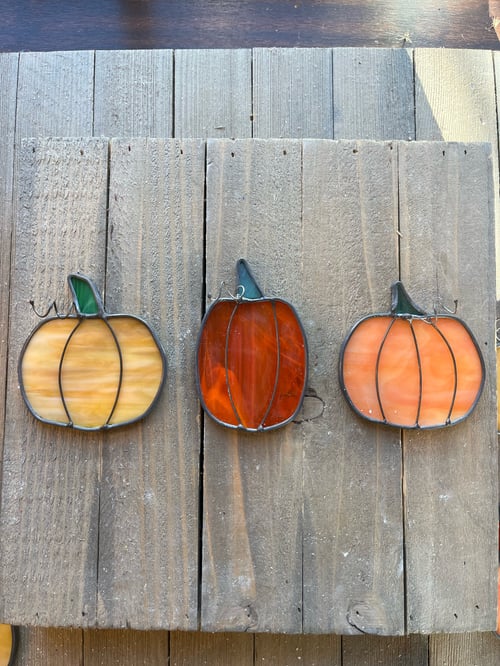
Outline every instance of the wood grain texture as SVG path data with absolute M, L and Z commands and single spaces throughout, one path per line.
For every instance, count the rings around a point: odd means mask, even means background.
M 254 636 L 250 633 L 219 633 L 215 634 L 200 632 L 170 632 L 170 666 L 203 666 L 207 665 L 214 666 L 254 666 Z
M 460 49 L 414 49 L 415 69 L 415 103 L 416 139 L 421 140 L 472 141 L 492 141 L 496 135 L 496 131 L 493 58 L 491 52 Z
M 434 662 L 428 660 L 428 637 L 415 635 L 400 637 L 383 637 L 367 636 L 345 637 L 342 642 L 343 650 L 343 666 L 442 666 L 445 662 L 438 661 Z
M 19 629 L 18 642 L 15 662 L 16 666 L 64 666 L 82 664 L 83 640 L 83 631 L 79 629 L 70 629 L 34 627 Z
M 204 630 L 269 631 L 300 632 L 302 627 L 302 426 L 293 424 L 265 435 L 240 433 L 224 428 L 205 417 L 204 450 L 204 515 L 201 626 Z M 300 269 L 302 240 L 300 176 L 301 170 L 301 145 L 297 142 L 283 141 L 242 140 L 238 141 L 209 141 L 207 148 L 207 234 L 206 239 L 208 300 L 217 296 L 222 280 L 232 292 L 235 287 L 234 267 L 238 258 L 246 258 L 264 293 L 285 298 L 301 309 Z
M 254 136 L 262 138 L 299 138 L 303 137 L 318 138 L 333 138 L 332 72 L 331 51 L 327 49 L 281 49 L 253 49 L 253 94 Z
M 497 49 L 499 45 L 488 11 L 488 0 L 460 0 L 444 3 L 440 0 L 427 0 L 423 3 L 416 3 L 412 0 L 360 0 L 287 3 L 279 0 L 227 0 L 218 3 L 211 0 L 168 0 L 154 3 L 131 0 L 88 0 L 84 3 L 66 4 L 62 9 L 59 0 L 46 0 L 42 3 L 34 3 L 30 0 L 17 0 L 17 3 L 3 3 L 0 12 L 0 48 L 5 51 L 70 49 L 207 48 L 237 48 L 258 46 L 315 47 L 347 46 L 398 47 L 410 45 L 418 47 Z
M 310 635 L 306 636 L 275 635 L 268 634 L 255 634 L 255 663 L 270 666 L 318 666 L 342 666 L 342 638 L 333 635 L 323 636 Z
M 411 140 L 415 138 L 413 66 L 413 51 L 406 49 L 375 49 L 335 48 L 333 54 L 334 138 L 339 139 L 400 140 Z
M 500 660 L 500 640 L 493 632 L 483 632 L 481 633 L 466 633 L 450 635 L 441 635 L 437 634 L 429 636 L 429 660 L 430 666 L 437 666 L 441 664 L 449 664 L 455 666 L 469 666 L 474 663 L 480 666 L 497 666 Z
M 96 618 L 97 541 L 101 436 L 94 433 L 74 433 L 61 428 L 42 426 L 31 417 L 22 401 L 18 386 L 16 365 L 23 342 L 38 321 L 27 301 L 32 298 L 39 309 L 44 310 L 50 300 L 56 298 L 61 310 L 68 301 L 66 277 L 70 272 L 81 271 L 91 276 L 102 287 L 104 276 L 108 142 L 93 140 L 26 140 L 19 158 L 18 190 L 15 197 L 16 209 L 15 250 L 12 275 L 4 462 L 4 479 L 0 520 L 3 537 L 0 563 L 1 615 L 12 623 L 68 626 L 93 625 Z
M 166 49 L 152 51 L 143 50 L 129 51 L 95 51 L 94 125 L 93 132 L 94 136 L 147 137 L 171 137 L 173 132 L 173 51 Z
M 322 417 L 305 423 L 304 470 L 304 538 L 303 549 L 304 631 L 311 632 L 401 634 L 404 630 L 403 549 L 400 433 L 365 423 L 354 415 L 343 398 L 337 379 L 339 349 L 344 337 L 360 317 L 375 311 L 387 311 L 390 284 L 398 275 L 397 240 L 397 150 L 391 143 L 308 141 L 304 142 L 303 177 L 303 255 L 301 276 L 305 312 L 304 323 L 311 350 L 309 385 L 325 404 Z
M 186 49 L 175 52 L 175 117 L 174 136 L 179 137 L 194 137 L 243 138 L 252 136 L 252 106 L 251 51 L 247 49 L 223 50 L 212 49 L 207 51 Z
M 93 97 L 94 77 L 94 54 L 90 51 L 74 51 L 70 52 L 34 53 L 21 53 L 19 63 L 18 94 L 16 120 L 16 141 L 26 137 L 65 136 L 92 136 Z
M 131 627 L 196 629 L 198 617 L 198 503 L 200 434 L 198 401 L 195 387 L 193 359 L 200 318 L 203 260 L 203 214 L 205 145 L 199 140 L 138 139 L 129 141 L 115 140 L 111 142 L 109 228 L 107 260 L 108 307 L 114 312 L 132 312 L 146 319 L 163 342 L 168 358 L 167 382 L 156 408 L 145 421 L 122 432 L 110 433 L 104 449 L 99 551 L 99 625 Z
M 83 648 L 81 658 L 81 663 L 85 666 L 167 666 L 169 650 L 169 634 L 165 631 L 149 631 L 101 629 L 102 630 L 84 630 L 83 635 Z M 80 662 L 70 662 L 76 664 Z
M 417 49 L 415 53 L 415 101 L 416 135 L 417 140 L 436 140 L 472 142 L 490 142 L 492 146 L 494 183 L 498 182 L 499 175 L 498 160 L 498 143 L 494 67 L 492 52 L 451 49 Z M 500 243 L 497 242 L 496 253 L 497 277 L 497 299 L 500 298 Z M 495 207 L 496 235 L 500 238 L 500 203 L 496 189 Z
M 15 113 L 17 92 L 18 54 L 1 54 L 0 60 L 0 107 L 0 205 L 2 212 L 0 219 L 0 377 L 4 378 L 6 374 L 8 351 L 7 341 L 8 337 L 8 324 L 11 252 L 12 218 L 12 208 L 14 156 Z M 5 399 L 5 381 L 0 381 L 0 453 L 3 445 L 3 438 Z
M 404 438 L 405 532 L 406 551 L 408 632 L 425 632 L 486 630 L 495 628 L 498 517 L 497 493 L 498 487 L 495 382 L 495 329 L 493 195 L 489 147 L 482 144 L 440 144 L 436 141 L 400 145 L 400 225 L 401 277 L 408 291 L 426 312 L 441 311 L 458 299 L 458 315 L 469 324 L 483 353 L 486 366 L 486 384 L 476 411 L 464 422 L 449 429 L 421 432 L 407 431 Z

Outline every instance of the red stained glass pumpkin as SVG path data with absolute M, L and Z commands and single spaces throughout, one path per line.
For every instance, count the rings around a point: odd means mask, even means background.
M 400 281 L 392 287 L 392 308 L 390 313 L 372 315 L 364 318 L 353 327 L 341 349 L 339 371 L 341 387 L 347 400 L 356 413 L 369 420 L 401 428 L 429 429 L 452 425 L 464 419 L 472 412 L 481 394 L 484 382 L 484 362 L 477 343 L 467 325 L 456 316 L 447 314 L 431 315 L 422 312 L 410 299 Z
M 215 421 L 228 427 L 252 431 L 264 431 L 277 428 L 291 421 L 300 409 L 306 385 L 307 365 L 307 346 L 304 332 L 294 308 L 284 300 L 264 297 L 244 260 L 237 262 L 238 283 L 238 296 L 234 298 L 219 298 L 209 309 L 203 320 L 198 343 L 197 358 L 197 375 L 200 398 L 204 409 Z

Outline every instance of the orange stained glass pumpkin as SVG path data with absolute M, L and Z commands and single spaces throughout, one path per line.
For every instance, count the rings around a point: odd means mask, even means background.
M 285 300 L 264 297 L 244 259 L 237 262 L 238 296 L 231 298 L 220 298 L 210 307 L 203 320 L 199 337 L 197 355 L 197 382 L 202 406 L 215 421 L 225 426 L 254 432 L 271 430 L 289 423 L 295 416 L 300 408 L 305 391 L 307 371 L 307 346 L 304 332 L 295 309 Z
M 484 382 L 484 363 L 479 347 L 467 325 L 456 316 L 447 314 L 431 315 L 424 313 L 412 302 L 400 281 L 392 286 L 392 307 L 390 313 L 367 316 L 355 325 L 342 345 L 339 368 L 340 383 L 347 401 L 356 413 L 368 420 L 401 428 L 429 429 L 453 425 L 463 420 L 472 412 L 481 394 Z
M 88 277 L 72 274 L 68 278 L 76 314 L 63 316 L 59 315 L 45 319 L 30 335 L 21 352 L 18 371 L 22 395 L 29 409 L 36 418 L 46 423 L 82 430 L 101 430 L 129 424 L 142 418 L 151 410 L 157 399 L 164 383 L 166 371 L 166 357 L 159 340 L 146 322 L 132 315 L 106 313 L 98 289 Z
M 14 662 L 17 644 L 17 632 L 16 627 L 8 624 L 0 624 L 0 666 L 11 666 Z

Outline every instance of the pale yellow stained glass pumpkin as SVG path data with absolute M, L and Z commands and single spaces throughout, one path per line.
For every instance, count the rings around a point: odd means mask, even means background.
M 86 430 L 96 430 L 129 424 L 145 416 L 154 405 L 164 383 L 166 367 L 165 355 L 160 343 L 147 323 L 135 316 L 106 313 L 96 286 L 87 278 L 80 275 L 69 275 L 69 282 L 77 315 L 57 316 L 46 319 L 32 332 L 22 351 L 19 366 L 19 379 L 23 396 L 30 411 L 41 421 Z

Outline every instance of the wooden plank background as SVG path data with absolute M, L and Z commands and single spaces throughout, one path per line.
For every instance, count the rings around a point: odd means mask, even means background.
M 487 376 L 484 398 L 471 418 L 453 429 L 437 433 L 408 431 L 404 433 L 405 532 L 406 548 L 408 626 L 411 633 L 430 631 L 430 627 L 443 631 L 454 625 L 457 631 L 467 631 L 465 618 L 475 614 L 478 628 L 488 629 L 489 623 L 483 609 L 496 602 L 497 585 L 476 557 L 478 544 L 490 539 L 494 542 L 498 532 L 496 523 L 480 524 L 489 497 L 495 496 L 498 486 L 498 472 L 491 459 L 497 455 L 497 437 L 493 429 L 484 430 L 485 412 L 496 409 L 495 391 L 489 388 L 495 375 L 495 361 L 488 352 L 495 346 L 495 314 L 491 309 L 491 290 L 494 283 L 494 230 L 491 221 L 494 217 L 493 190 L 484 157 L 490 145 L 450 144 L 445 145 L 435 142 L 417 142 L 400 146 L 400 227 L 401 279 L 419 293 L 418 304 L 427 311 L 445 306 L 453 310 L 453 300 L 458 299 L 458 315 L 475 326 L 473 330 L 486 360 Z M 475 580 L 470 586 L 465 571 L 473 567 Z M 479 220 L 490 218 L 490 222 L 484 228 Z M 477 271 L 468 271 L 474 265 L 481 268 Z M 479 238 L 483 247 L 480 255 Z
M 447 53 L 440 50 L 391 51 L 383 49 L 324 49 L 332 58 L 334 96 L 333 135 L 337 138 L 360 138 L 356 133 L 367 130 L 366 138 L 400 139 L 398 127 L 423 127 L 418 121 L 419 114 L 434 115 L 434 136 L 417 131 L 416 138 L 440 138 L 469 141 L 485 139 L 484 130 L 496 142 L 496 115 L 488 110 L 495 107 L 493 55 L 485 51 L 481 58 L 481 75 L 478 76 L 477 52 L 463 51 L 453 66 L 441 67 Z M 9 111 L 1 116 L 2 137 L 9 161 L 13 160 L 14 128 L 16 123 L 18 139 L 27 135 L 82 135 L 91 133 L 93 120 L 105 91 L 97 87 L 89 92 L 89 75 L 92 81 L 94 56 L 71 52 L 62 54 L 10 54 L 1 60 L 2 102 L 11 99 Z M 335 640 L 347 660 L 352 644 L 359 647 L 358 663 L 372 663 L 376 655 L 387 663 L 397 663 L 397 649 L 406 655 L 407 662 L 436 664 L 452 653 L 456 664 L 492 664 L 498 661 L 498 642 L 488 634 L 465 634 L 461 637 L 435 635 L 430 642 L 429 662 L 422 657 L 424 650 L 416 651 L 415 643 L 404 638 L 387 640 L 370 637 L 353 637 Z M 68 631 L 34 629 L 24 630 L 20 658 L 25 663 L 68 663 L 54 641 L 56 633 L 67 646 Z M 146 95 L 153 100 L 144 107 L 149 120 L 144 120 L 139 131 L 145 133 L 144 127 L 173 126 L 175 98 L 170 108 L 161 97 L 154 98 L 154 86 L 147 85 L 150 74 L 144 74 Z M 425 58 L 429 72 L 438 72 L 439 85 L 422 87 L 416 78 L 416 118 L 411 105 L 413 80 L 401 71 L 403 57 L 407 58 L 409 71 L 414 60 L 416 69 Z M 460 88 L 457 110 L 464 108 L 480 109 L 468 117 L 467 122 L 452 123 L 444 133 L 445 121 L 438 109 L 446 107 L 449 94 Z M 124 136 L 133 125 L 129 109 L 118 124 L 101 126 L 100 134 Z M 286 663 L 287 658 L 277 649 L 283 638 L 270 635 L 266 646 L 275 663 Z M 195 634 L 172 632 L 170 636 L 170 654 L 186 642 L 193 646 Z M 367 96 L 339 95 L 339 79 L 348 88 L 350 79 L 355 90 L 365 88 Z M 367 74 L 355 72 L 346 65 L 336 64 L 357 59 L 369 64 Z M 394 112 L 379 100 L 385 100 L 388 90 L 397 100 L 399 119 L 394 119 Z M 399 62 L 390 73 L 397 85 L 387 86 L 386 74 L 373 77 L 373 72 L 390 72 L 388 62 Z M 1 243 L 3 255 L 8 256 L 5 234 L 11 232 L 7 215 Z M 225 650 L 213 651 L 213 663 L 236 663 L 224 661 Z M 99 639 L 99 632 L 85 631 L 86 646 Z M 139 649 L 127 663 L 148 663 Z M 125 74 L 118 88 L 125 89 L 132 84 Z M 78 645 L 84 638 L 80 630 L 72 632 Z M 459 69 L 462 82 L 458 87 L 453 78 Z M 284 79 L 280 84 L 286 97 L 289 84 Z M 74 128 L 74 118 L 81 119 L 82 129 Z M 353 126 L 353 135 L 344 126 L 348 120 Z M 33 658 L 33 643 L 37 646 L 37 662 Z M 142 633 L 145 654 L 148 634 Z M 361 662 L 362 654 L 369 655 L 372 650 L 374 655 Z M 238 634 L 232 634 L 234 646 L 238 645 Z M 206 79 L 214 75 L 206 65 Z M 14 90 L 19 64 L 19 86 Z M 196 99 L 192 103 L 200 109 L 204 106 Z M 275 115 L 283 114 L 282 108 L 275 108 Z M 3 170 L 9 172 L 9 165 L 2 164 Z M 32 656 L 23 658 L 23 649 Z M 42 655 L 39 645 L 46 645 Z M 309 72 L 314 79 L 318 72 Z M 272 121 L 279 127 L 280 119 Z M 322 97 L 329 99 L 327 90 Z M 156 631 L 153 636 L 166 634 Z M 139 53 L 138 60 L 146 56 Z M 154 122 L 155 113 L 160 119 Z
M 400 433 L 354 420 L 336 380 L 339 349 L 346 334 L 363 313 L 386 311 L 388 287 L 398 274 L 397 211 L 397 149 L 390 143 L 308 141 L 304 142 L 303 177 L 303 256 L 300 280 L 303 285 L 302 308 L 306 311 L 305 326 L 313 356 L 310 363 L 310 387 L 323 399 L 325 407 L 322 418 L 305 423 L 304 466 L 304 551 L 303 574 L 305 628 L 311 632 L 403 634 L 404 630 L 403 548 Z
M 106 302 L 110 312 L 132 312 L 145 318 L 159 335 L 167 354 L 167 381 L 158 406 L 146 421 L 126 430 L 111 432 L 103 449 L 101 475 L 98 591 L 99 599 L 97 624 L 108 627 L 163 628 L 168 624 L 171 628 L 194 629 L 198 627 L 198 538 L 200 427 L 192 358 L 195 351 L 199 322 L 203 273 L 203 236 L 205 145 L 199 140 L 136 139 L 112 141 L 110 155 L 109 210 L 106 272 L 109 297 Z
M 11 304 L 1 525 L 5 537 L 1 554 L 4 616 L 19 624 L 186 629 L 200 628 L 282 632 L 404 634 L 406 607 L 413 632 L 448 628 L 460 607 L 460 630 L 494 627 L 496 546 L 496 410 L 494 382 L 487 382 L 480 408 L 464 425 L 441 433 L 407 433 L 402 456 L 400 431 L 359 423 L 343 400 L 335 377 L 342 338 L 361 315 L 386 310 L 390 284 L 401 274 L 409 287 L 418 287 L 428 312 L 437 299 L 457 297 L 482 346 L 490 376 L 495 370 L 494 340 L 493 197 L 489 148 L 481 144 L 360 142 L 274 139 L 209 140 L 206 150 L 202 140 L 114 140 L 109 155 L 106 139 L 30 139 L 20 147 Z M 36 317 L 27 306 L 30 295 L 38 304 L 74 270 L 95 276 L 108 291 L 108 311 L 139 313 L 152 322 L 171 359 L 167 388 L 153 416 L 120 432 L 83 434 L 39 425 L 27 415 L 17 390 L 16 360 Z M 206 418 L 202 442 L 192 365 L 202 305 L 203 262 L 209 302 L 215 298 L 221 279 L 229 289 L 239 255 L 250 261 L 265 293 L 286 295 L 303 315 L 312 355 L 308 389 L 325 405 L 322 414 L 260 437 L 223 429 Z M 198 605 L 199 468 L 200 446 L 204 464 L 201 601 Z M 442 508 L 437 498 L 460 498 Z M 206 185 L 205 254 L 203 247 L 205 181 Z
M 13 623 L 50 625 L 55 616 L 62 625 L 86 626 L 95 624 L 98 534 L 101 435 L 77 433 L 69 443 L 64 429 L 40 428 L 33 419 L 28 419 L 18 391 L 17 364 L 22 345 L 37 320 L 29 305 L 30 298 L 42 312 L 54 298 L 63 312 L 68 301 L 65 279 L 70 272 L 79 271 L 93 276 L 98 286 L 103 287 L 105 270 L 108 143 L 102 140 L 84 139 L 76 140 L 26 140 L 18 152 L 19 162 L 15 249 L 13 256 L 9 329 L 9 348 L 3 471 L 1 527 L 4 545 L 1 552 L 2 613 L 11 615 Z

